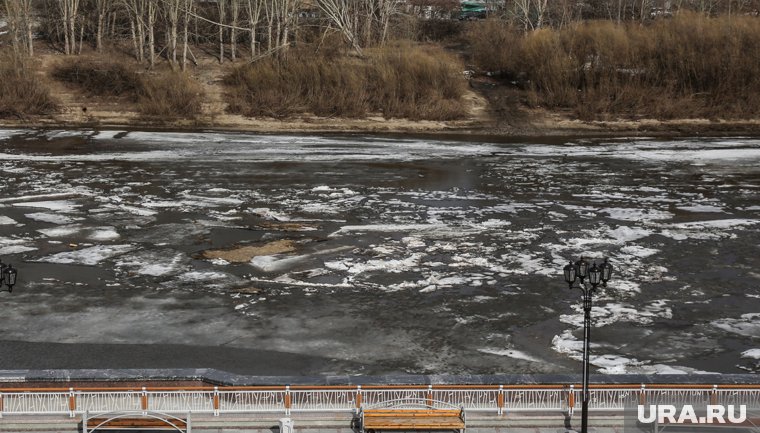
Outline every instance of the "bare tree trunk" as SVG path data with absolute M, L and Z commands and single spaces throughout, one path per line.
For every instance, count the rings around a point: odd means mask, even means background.
M 103 43 L 103 35 L 107 21 L 106 21 L 111 8 L 112 0 L 96 0 L 95 5 L 97 18 L 96 37 L 96 50 L 98 53 L 102 53 Z
M 79 0 L 60 0 L 67 4 L 68 9 L 68 13 L 69 29 L 70 35 L 69 40 L 71 44 L 69 51 L 70 54 L 74 54 L 76 51 L 76 26 L 77 16 L 79 4 Z
M 224 27 L 223 25 L 226 19 L 226 12 L 227 0 L 217 0 L 218 15 L 219 21 L 218 19 L 219 27 L 218 25 L 219 48 L 219 62 L 222 63 L 224 62 Z
M 167 56 L 172 64 L 177 64 L 178 39 L 179 15 L 181 5 L 184 10 L 184 0 L 164 0 L 164 8 L 166 17 L 167 31 L 167 38 L 168 54 Z
M 239 0 L 231 0 L 231 18 L 230 41 L 230 55 L 233 62 L 236 60 L 236 32 L 238 23 L 239 15 Z
M 270 53 L 273 49 L 273 38 L 274 16 L 274 7 L 273 0 L 265 0 L 264 4 L 267 21 L 267 38 L 268 50 Z
M 248 18 L 248 22 L 251 35 L 250 36 L 250 44 L 251 56 L 255 57 L 257 53 L 256 43 L 257 45 L 256 36 L 256 29 L 260 18 L 261 10 L 261 0 L 247 0 L 246 4 L 247 8 Z
M 80 28 L 79 45 L 77 54 L 81 56 L 82 51 L 84 35 L 84 18 L 81 18 Z
M 148 0 L 147 28 L 149 41 L 148 45 L 149 55 L 149 63 L 151 68 L 153 68 L 155 64 L 155 38 L 154 31 L 156 15 L 156 9 L 155 4 L 153 0 Z

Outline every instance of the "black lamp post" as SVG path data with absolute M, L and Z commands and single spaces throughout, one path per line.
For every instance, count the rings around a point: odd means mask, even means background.
M 13 287 L 16 283 L 18 271 L 10 264 L 6 265 L 0 261 L 0 291 L 5 291 L 6 289 L 2 289 L 3 284 L 6 286 L 9 293 L 13 291 Z
M 592 306 L 592 296 L 600 282 L 604 288 L 611 277 L 613 268 L 605 258 L 601 266 L 597 266 L 595 261 L 591 268 L 583 256 L 575 263 L 571 262 L 563 268 L 565 279 L 571 289 L 578 287 L 583 292 L 584 325 L 583 358 L 583 381 L 582 418 L 581 433 L 588 433 L 589 373 L 589 352 L 591 319 L 590 315 Z M 588 282 L 584 281 L 588 278 Z

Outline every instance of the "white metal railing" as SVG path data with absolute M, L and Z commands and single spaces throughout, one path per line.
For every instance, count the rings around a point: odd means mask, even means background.
M 403 400 L 436 401 L 462 408 L 471 412 L 570 412 L 581 405 L 581 392 L 579 387 L 550 386 L 442 386 L 374 387 L 282 387 L 178 388 L 115 390 L 106 388 L 93 390 L 42 390 L 28 389 L 0 390 L 0 415 L 68 415 L 73 417 L 85 413 L 125 412 L 202 413 L 224 414 L 234 413 L 351 412 L 366 406 L 378 405 L 388 401 Z M 744 404 L 756 407 L 760 406 L 760 386 L 708 386 L 660 385 L 647 387 L 642 385 L 611 385 L 592 387 L 590 394 L 590 410 L 595 411 L 621 411 L 627 406 L 638 404 Z

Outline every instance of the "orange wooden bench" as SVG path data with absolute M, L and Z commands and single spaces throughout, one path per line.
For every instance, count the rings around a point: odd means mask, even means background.
M 430 406 L 426 407 L 411 407 L 407 404 L 396 407 L 361 408 L 361 432 L 367 432 L 383 430 L 452 430 L 464 433 L 466 426 L 466 421 L 464 409 L 441 409 Z M 421 406 L 423 404 L 415 404 Z

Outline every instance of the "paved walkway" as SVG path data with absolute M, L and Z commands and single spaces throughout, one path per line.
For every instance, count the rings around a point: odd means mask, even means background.
M 538 415 L 534 414 L 508 414 L 501 416 L 494 414 L 467 414 L 467 433 L 563 433 L 568 430 L 564 415 L 555 413 Z M 200 433 L 279 433 L 279 419 L 284 415 L 278 414 L 225 415 L 217 417 L 205 415 L 192 415 L 192 432 Z M 7 415 L 0 419 L 0 432 L 72 433 L 81 431 L 81 417 L 72 418 L 56 416 L 41 416 Z M 352 427 L 353 416 L 349 414 L 318 415 L 310 414 L 295 414 L 290 417 L 294 423 L 295 433 L 357 433 Z M 590 418 L 591 431 L 598 433 L 623 433 L 623 417 L 618 414 L 604 414 Z M 580 417 L 578 413 L 568 424 L 571 428 L 580 429 Z

